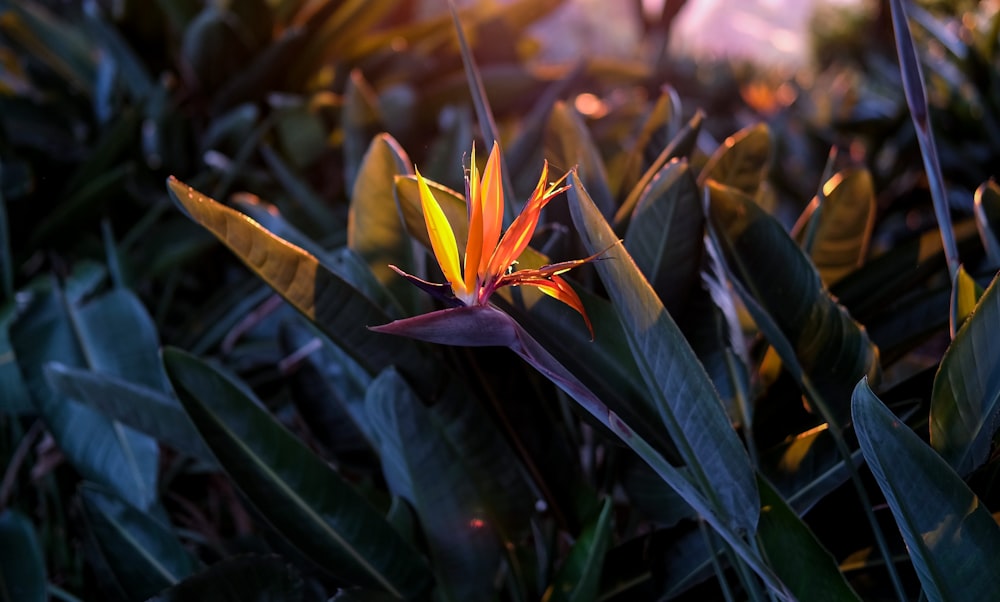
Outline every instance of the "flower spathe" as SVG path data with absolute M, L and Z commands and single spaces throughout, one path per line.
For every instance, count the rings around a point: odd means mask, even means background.
M 538 224 L 541 211 L 549 201 L 568 187 L 562 185 L 563 177 L 551 184 L 547 183 L 548 167 L 546 162 L 533 192 L 506 232 L 502 232 L 504 202 L 499 145 L 495 142 L 480 177 L 473 146 L 467 186 L 468 235 L 464 256 L 460 258 L 458 244 L 452 227 L 425 180 L 417 170 L 416 174 L 422 211 L 433 253 L 448 284 L 430 283 L 390 266 L 413 283 L 456 306 L 485 306 L 496 290 L 504 286 L 533 286 L 571 307 L 582 316 L 593 338 L 593 329 L 579 296 L 560 275 L 597 257 L 549 264 L 535 269 L 513 269 L 517 259 L 526 249 Z

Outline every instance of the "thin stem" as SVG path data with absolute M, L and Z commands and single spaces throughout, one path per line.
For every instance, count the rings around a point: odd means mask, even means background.
M 710 532 L 706 527 L 704 521 L 698 521 L 698 528 L 703 537 L 705 544 L 709 551 L 709 555 L 711 563 L 724 598 L 728 602 L 734 602 L 735 599 L 733 595 L 726 579 L 724 570 L 719 562 L 716 550 L 716 543 Z

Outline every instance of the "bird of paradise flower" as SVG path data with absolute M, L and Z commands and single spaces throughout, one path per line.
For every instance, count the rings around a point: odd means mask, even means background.
M 580 297 L 560 275 L 597 258 L 601 253 L 582 259 L 561 262 L 530 269 L 515 270 L 516 260 L 526 249 L 539 222 L 541 211 L 550 200 L 568 188 L 562 185 L 565 176 L 553 183 L 548 183 L 548 163 L 544 164 L 536 187 L 520 213 L 501 237 L 504 203 L 499 146 L 495 141 L 480 178 L 473 145 L 467 188 L 468 232 L 464 261 L 460 261 L 457 241 L 452 227 L 424 178 L 416 171 L 421 206 L 432 250 L 447 283 L 432 283 L 407 273 L 395 266 L 391 268 L 417 286 L 455 308 L 491 307 L 488 300 L 496 290 L 505 286 L 532 286 L 573 308 L 582 316 L 593 339 L 593 329 Z M 432 324 L 440 326 L 438 317 L 449 309 L 373 328 L 378 331 L 422 338 L 418 333 Z M 453 314 L 457 322 L 465 322 Z

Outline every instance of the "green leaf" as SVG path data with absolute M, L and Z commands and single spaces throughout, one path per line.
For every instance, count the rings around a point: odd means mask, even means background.
M 262 515 L 286 538 L 309 558 L 330 573 L 350 583 L 378 587 L 397 596 L 417 596 L 428 584 L 428 569 L 422 557 L 393 530 L 380 513 L 323 461 L 277 422 L 238 386 L 200 360 L 176 349 L 166 349 L 163 361 L 185 409 L 223 468 Z
M 287 357 L 297 358 L 293 366 L 286 368 L 292 400 L 309 429 L 322 444 L 339 458 L 343 458 L 343 454 L 363 451 L 369 453 L 375 447 L 364 403 L 365 393 L 372 379 L 343 352 L 307 324 L 306 320 L 285 322 L 282 326 L 280 336 L 282 347 Z
M 483 81 L 483 79 L 469 45 L 455 4 L 453 0 L 449 0 L 449 7 L 454 25 L 460 52 L 466 76 L 468 88 L 475 109 L 481 132 L 485 139 L 486 147 L 492 147 L 491 141 L 500 143 L 501 138 Z M 508 201 L 504 207 L 504 222 L 509 225 L 517 215 L 515 205 L 512 201 L 514 197 L 514 191 L 505 159 L 501 153 L 500 159 L 502 184 L 504 195 Z
M 579 113 L 563 101 L 559 101 L 553 106 L 547 126 L 544 145 L 546 157 L 551 164 L 566 169 L 576 168 L 580 178 L 586 185 L 602 214 L 609 218 L 614 212 L 615 204 L 602 158 L 587 127 Z
M 934 383 L 931 401 L 930 426 L 930 439 L 933 446 L 958 473 L 964 475 L 979 467 L 988 457 L 993 437 L 996 433 L 1000 419 L 1000 349 L 995 334 L 1000 328 L 1000 277 L 994 277 L 972 314 L 959 330 L 942 358 Z
M 411 341 L 400 340 L 389 346 L 368 331 L 366 327 L 389 322 L 389 317 L 371 301 L 334 273 L 320 265 L 315 257 L 275 236 L 242 214 L 221 205 L 175 179 L 169 178 L 168 187 L 175 201 L 197 222 L 214 234 L 263 280 L 318 327 L 371 373 L 376 374 L 387 365 L 395 365 L 419 381 L 432 380 L 434 372 L 426 353 Z
M 995 181 L 991 179 L 976 190 L 974 197 L 974 212 L 977 228 L 989 261 L 994 266 L 1000 266 L 1000 188 Z
M 111 569 L 128 595 L 135 599 L 144 599 L 162 589 L 176 584 L 193 572 L 197 562 L 182 545 L 171 526 L 160 522 L 152 516 L 129 505 L 102 488 L 84 484 L 79 491 L 89 527 L 94 531 Z
M 620 183 L 614 187 L 619 197 L 624 196 L 624 191 L 631 191 L 648 165 L 647 157 L 654 159 L 661 152 L 661 148 L 680 127 L 680 99 L 676 91 L 668 85 L 664 85 L 654 105 L 649 109 L 637 134 L 623 158 L 620 173 Z M 655 149 L 650 156 L 650 149 Z
M 95 410 L 111 419 L 150 436 L 180 452 L 197 458 L 211 466 L 215 463 L 214 457 L 205 445 L 177 399 L 159 390 L 136 384 L 111 375 L 70 366 L 57 362 L 52 362 L 45 365 L 45 376 L 51 387 L 63 395 Z
M 16 317 L 16 306 L 11 302 L 0 305 L 0 391 L 5 392 L 0 398 L 0 413 L 15 415 L 33 412 L 34 407 L 28 390 L 19 368 L 18 363 L 10 337 L 9 330 Z
M 960 265 L 955 277 L 951 291 L 949 310 L 949 329 L 953 340 L 959 329 L 973 312 L 984 292 L 981 286 L 965 271 L 964 266 Z
M 41 546 L 32 523 L 28 518 L 16 511 L 8 509 L 0 514 L 0 599 L 13 602 L 44 602 L 48 599 L 45 564 Z
M 613 222 L 616 231 L 621 231 L 627 224 L 633 213 L 641 195 L 645 191 L 668 162 L 676 158 L 684 158 L 693 150 L 705 115 L 699 110 L 695 114 L 660 153 L 632 189 L 615 214 Z
M 850 476 L 847 464 L 837 449 L 829 429 L 812 429 L 788 440 L 762 454 L 760 460 L 760 471 L 784 497 L 791 509 L 798 515 L 803 515 L 817 503 L 845 482 Z M 857 465 L 861 463 L 861 453 L 855 449 L 850 460 Z
M 7 37 L 26 49 L 85 96 L 91 96 L 95 82 L 97 70 L 97 54 L 82 34 L 81 30 L 70 23 L 60 20 L 38 1 L 5 3 L 4 8 L 6 14 L 0 28 Z
M 871 175 L 867 170 L 858 169 L 838 173 L 824 183 L 822 198 L 818 196 L 807 206 L 792 230 L 792 237 L 801 243 L 812 221 L 818 220 L 813 236 L 812 247 L 806 250 L 826 286 L 831 286 L 861 265 L 866 258 L 870 240 L 875 221 L 876 205 L 874 186 Z
M 885 497 L 902 535 L 926 596 L 933 602 L 941 600 L 989 600 L 1000 588 L 1000 573 L 995 570 L 1000 564 L 1000 529 L 990 513 L 948 464 L 893 415 L 872 392 L 863 379 L 855 389 L 852 404 L 852 415 L 863 454 Z
M 502 551 L 495 518 L 489 514 L 489 501 L 480 494 L 459 450 L 449 440 L 443 428 L 391 367 L 377 377 L 369 389 L 366 404 L 378 440 L 384 475 L 393 493 L 410 501 L 419 517 L 428 541 L 439 586 L 448 600 L 484 600 L 495 596 L 493 579 L 500 565 Z
M 268 145 L 260 145 L 259 151 L 273 174 L 288 194 L 309 218 L 316 229 L 324 233 L 336 233 L 344 230 L 344 225 L 333 213 L 323 200 L 313 189 L 292 167 L 288 166 L 278 153 Z M 295 138 L 294 132 L 301 130 L 315 130 L 315 124 L 298 124 L 290 115 L 282 122 L 285 127 L 286 137 L 291 138 L 287 144 L 296 148 L 300 141 Z M 301 119 L 311 119 L 313 115 L 305 115 Z M 325 144 L 325 141 L 319 141 L 314 144 Z
M 823 418 L 843 424 L 849 412 L 850 384 L 866 375 L 874 379 L 880 374 L 878 349 L 869 339 L 866 332 L 824 288 L 814 267 L 778 222 L 741 193 L 711 181 L 708 185 L 710 199 L 709 216 L 713 236 L 729 271 L 736 280 L 737 288 L 758 326 L 785 364 L 800 383 L 804 375 L 812 382 L 822 399 L 809 402 L 828 406 L 832 415 Z
M 620 244 L 614 244 L 618 238 L 590 201 L 582 182 L 572 173 L 569 193 L 574 221 L 588 251 L 598 252 L 612 245 L 596 265 L 626 331 L 632 353 L 659 411 L 661 420 L 702 493 L 710 500 L 713 508 L 733 528 L 755 531 L 759 509 L 759 500 L 748 456 L 732 427 L 713 385 L 685 339 L 630 256 Z
M 861 601 L 839 569 L 833 556 L 821 544 L 809 528 L 764 478 L 758 477 L 757 483 L 761 496 L 762 507 L 758 533 L 765 552 L 771 564 L 782 580 L 799 599 L 820 602 Z
M 597 600 L 602 573 L 603 562 L 612 538 L 613 504 L 610 498 L 605 498 L 599 514 L 593 523 L 588 524 L 574 543 L 566 559 L 542 598 L 543 602 L 589 602 Z
M 186 602 L 196 600 L 211 600 L 215 602 L 304 602 L 309 599 L 305 595 L 303 581 L 297 570 L 280 557 L 273 556 L 238 556 L 222 560 L 200 573 L 191 577 L 151 598 L 146 602 Z
M 735 189 L 751 197 L 756 196 L 767 175 L 771 160 L 771 137 L 767 124 L 759 123 L 748 127 L 727 138 L 712 155 L 699 175 L 699 184 L 703 185 L 710 179 Z
M 412 164 L 405 152 L 391 136 L 383 134 L 373 139 L 360 165 L 353 189 L 348 216 L 347 245 L 365 260 L 377 280 L 389 289 L 398 300 L 412 299 L 416 289 L 387 266 L 393 264 L 411 274 L 414 270 L 413 245 L 394 201 L 395 176 L 412 174 Z
M 128 291 L 118 290 L 95 299 L 79 308 L 58 289 L 43 293 L 38 293 L 11 329 L 11 340 L 26 383 L 45 424 L 68 459 L 84 477 L 107 487 L 136 507 L 148 510 L 156 503 L 156 487 L 158 452 L 156 441 L 106 417 L 53 390 L 45 380 L 44 365 L 53 361 L 72 366 L 84 367 L 162 390 L 166 385 L 158 358 L 158 344 L 152 321 L 136 298 Z
M 676 316 L 687 300 L 690 291 L 699 285 L 699 271 L 703 252 L 704 214 L 701 205 L 701 195 L 686 162 L 675 160 L 665 166 L 640 197 L 629 223 L 624 242 L 626 249 L 672 316 Z

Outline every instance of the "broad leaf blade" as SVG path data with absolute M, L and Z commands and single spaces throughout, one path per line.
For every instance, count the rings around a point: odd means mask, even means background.
M 796 378 L 801 380 L 799 369 L 811 380 L 833 414 L 825 419 L 843 421 L 849 413 L 850 384 L 866 375 L 875 380 L 880 373 L 878 349 L 869 339 L 866 332 L 824 288 L 814 267 L 777 221 L 739 192 L 710 181 L 708 187 L 710 198 L 709 217 L 713 233 L 729 271 L 739 283 L 737 290 L 742 294 L 759 327 Z
M 572 108 L 564 102 L 560 101 L 553 106 L 546 129 L 545 142 L 545 156 L 554 165 L 567 170 L 576 167 L 580 178 L 586 185 L 602 214 L 608 217 L 614 213 L 614 199 L 608 184 L 608 179 L 602 158 L 581 116 Z
M 612 538 L 613 504 L 610 498 L 605 500 L 595 521 L 587 526 L 574 543 L 566 559 L 543 597 L 544 602 L 591 602 L 597 600 L 604 559 Z
M 767 556 L 778 575 L 798 599 L 818 602 L 861 601 L 852 589 L 839 569 L 833 556 L 821 544 L 809 528 L 764 478 L 758 477 L 758 485 L 761 495 L 762 510 L 758 533 Z
M 715 509 L 733 528 L 755 530 L 759 509 L 757 492 L 748 456 L 731 425 L 713 385 L 685 339 L 631 258 L 621 245 L 617 244 L 610 248 L 596 266 L 616 308 L 627 335 L 633 356 L 653 397 L 667 431 L 703 493 L 711 500 Z M 570 196 L 574 221 L 587 248 L 593 253 L 614 244 L 617 238 L 591 201 L 579 178 L 572 174 Z
M 977 228 L 989 261 L 994 266 L 1000 266 L 1000 188 L 995 181 L 991 179 L 976 190 L 974 197 L 974 211 Z
M 222 466 L 247 497 L 281 534 L 327 571 L 352 583 L 379 587 L 398 596 L 416 596 L 428 585 L 428 570 L 422 557 L 394 531 L 377 510 L 325 463 L 279 424 L 237 386 L 205 363 L 178 350 L 169 349 L 164 352 L 164 362 L 185 409 Z
M 158 365 L 158 347 L 152 322 L 135 297 L 123 289 L 95 299 L 82 308 L 76 307 L 61 290 L 56 289 L 36 296 L 11 329 L 11 340 L 24 377 L 38 410 L 59 446 L 80 473 L 87 479 L 104 485 L 137 507 L 148 510 L 156 503 L 156 483 L 159 454 L 156 441 L 106 417 L 53 390 L 45 380 L 44 365 L 53 361 L 109 374 L 113 376 L 134 378 L 145 385 L 163 389 L 162 372 Z
M 819 220 L 814 235 L 812 248 L 807 251 L 826 286 L 831 286 L 861 265 L 866 256 L 875 220 L 876 202 L 872 178 L 868 170 L 850 170 L 836 174 L 823 185 L 823 201 L 818 197 L 814 198 L 792 230 L 794 238 L 801 242 L 807 230 L 806 224 L 812 220 Z
M 973 312 L 984 291 L 972 276 L 960 265 L 953 282 L 951 292 L 949 307 L 949 331 L 953 340 L 957 332 Z
M 485 512 L 488 501 L 480 496 L 458 450 L 451 445 L 441 427 L 396 372 L 390 368 L 375 379 L 368 392 L 366 405 L 379 445 L 384 474 L 392 492 L 408 500 L 420 518 L 433 557 L 438 586 L 443 589 L 447 600 L 483 600 L 495 596 L 492 579 L 499 567 L 502 552 L 494 518 Z
M 413 342 L 401 341 L 391 346 L 384 345 L 367 331 L 366 326 L 389 322 L 388 316 L 372 302 L 335 274 L 321 266 L 314 256 L 274 236 L 245 216 L 214 201 L 171 177 L 167 185 L 174 199 L 197 222 L 208 229 L 259 276 L 350 354 L 373 375 L 388 365 L 396 365 L 414 377 L 426 376 L 433 373 L 426 356 Z
M 149 599 L 148 602 L 187 602 L 195 600 L 211 600 L 215 602 L 305 602 L 306 598 L 302 578 L 295 569 L 279 556 L 235 556 L 221 561 L 195 575 Z
M 942 359 L 934 383 L 931 403 L 930 426 L 931 444 L 959 474 L 967 474 L 982 464 L 988 457 L 992 440 L 1000 425 L 1000 346 L 995 333 L 1000 332 L 1000 278 L 995 277 L 979 301 L 975 310 L 958 332 Z
M 0 516 L 0 599 L 23 602 L 43 602 L 48 599 L 45 565 L 42 549 L 32 523 L 28 518 L 13 510 L 7 509 Z
M 888 503 L 905 542 L 925 594 L 929 600 L 983 600 L 992 598 L 1000 588 L 1000 573 L 995 570 L 1000 564 L 1000 529 L 989 512 L 947 463 L 889 411 L 862 380 L 855 390 L 852 402 L 852 415 L 862 451 Z
M 193 572 L 196 565 L 195 560 L 181 544 L 171 527 L 161 523 L 148 514 L 138 510 L 101 488 L 90 485 L 85 485 L 79 490 L 90 528 L 94 531 L 112 570 L 127 593 L 136 599 L 143 599 L 165 588 L 176 584 Z
M 387 266 L 393 264 L 409 273 L 415 272 L 412 244 L 394 201 L 394 183 L 396 175 L 411 175 L 412 165 L 408 157 L 395 140 L 386 133 L 373 139 L 363 159 L 352 192 L 348 218 L 347 245 L 365 260 L 375 277 L 392 292 L 397 299 L 407 299 L 413 296 L 413 288 Z
M 53 362 L 45 365 L 45 375 L 49 383 L 56 391 L 79 402 L 124 425 L 155 438 L 179 452 L 190 455 L 210 465 L 215 463 L 214 458 L 202 440 L 177 400 L 157 390 L 135 384 L 114 376 Z
M 665 166 L 642 194 L 631 219 L 624 240 L 626 249 L 672 316 L 676 316 L 685 303 L 691 290 L 697 286 L 703 248 L 704 217 L 698 188 L 686 162 L 674 161 Z
M 703 185 L 710 179 L 735 189 L 751 197 L 755 197 L 766 177 L 771 161 L 771 139 L 768 127 L 762 122 L 748 127 L 727 138 L 711 157 L 700 173 L 699 184 Z

